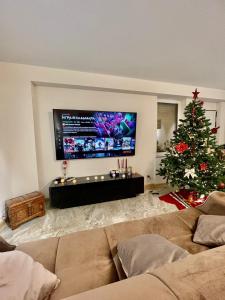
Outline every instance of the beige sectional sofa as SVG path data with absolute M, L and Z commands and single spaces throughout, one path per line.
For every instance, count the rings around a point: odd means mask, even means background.
M 49 238 L 45 240 L 40 240 L 19 245 L 17 249 L 25 252 L 44 265 L 47 269 L 56 274 L 61 281 L 60 285 L 51 296 L 51 300 L 65 299 L 70 300 L 87 300 L 146 299 L 225 299 L 225 246 L 220 247 L 207 251 L 208 247 L 191 242 L 198 218 L 202 213 L 199 209 L 189 208 L 184 210 L 168 214 L 132 221 L 120 223 L 103 228 L 74 233 L 60 237 Z M 179 261 L 161 267 L 148 274 L 136 276 L 125 280 L 119 281 L 113 258 L 117 252 L 117 243 L 122 240 L 128 239 L 136 235 L 155 233 L 164 237 L 195 255 L 191 255 Z M 208 297 L 223 288 L 223 298 Z M 221 279 L 223 277 L 224 284 L 212 282 L 216 278 Z

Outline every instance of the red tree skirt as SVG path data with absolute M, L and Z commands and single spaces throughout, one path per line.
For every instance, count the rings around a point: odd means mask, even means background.
M 176 205 L 176 207 L 180 210 L 190 207 L 196 207 L 203 204 L 206 200 L 206 197 L 199 199 L 197 199 L 191 202 L 188 202 L 188 191 L 180 190 L 182 191 L 176 192 L 172 192 L 165 195 L 160 196 L 159 199 L 165 202 Z

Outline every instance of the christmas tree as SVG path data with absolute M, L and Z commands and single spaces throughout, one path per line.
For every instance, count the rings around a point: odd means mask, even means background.
M 187 189 L 194 192 L 199 196 L 203 194 L 206 195 L 210 192 L 217 189 L 224 190 L 225 184 L 224 185 L 225 163 L 223 157 L 223 152 L 216 142 L 216 134 L 219 128 L 219 127 L 210 128 L 211 122 L 205 117 L 204 101 L 198 98 L 198 93 L 197 88 L 193 94 L 193 99 L 186 107 L 184 111 L 185 118 L 180 120 L 177 130 L 174 131 L 174 135 L 169 144 L 165 157 L 161 160 L 160 168 L 157 173 L 165 179 L 174 187 L 178 189 Z

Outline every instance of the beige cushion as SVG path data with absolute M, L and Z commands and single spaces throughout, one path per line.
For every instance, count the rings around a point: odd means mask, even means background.
M 55 273 L 55 264 L 58 245 L 59 239 L 58 237 L 50 237 L 52 238 L 43 239 L 35 241 L 27 242 L 16 247 L 16 251 L 17 250 L 24 252 L 40 263 L 47 269 L 51 272 Z
M 147 274 L 134 277 L 118 282 L 114 283 L 73 296 L 63 299 L 64 300 L 156 300 L 177 300 L 177 298 L 170 289 L 162 282 L 157 278 Z
M 67 298 L 62 300 L 147 300 L 179 300 L 221 300 L 225 299 L 224 274 L 225 246 L 221 246 L 195 255 L 190 255 L 182 260 L 169 264 L 163 266 L 154 270 L 151 275 L 147 274 L 137 276 L 115 283 Z
M 224 270 L 225 254 L 225 246 L 221 246 L 193 255 L 188 256 L 182 260 L 175 262 L 171 264 L 167 264 L 162 267 L 156 269 L 151 273 L 159 279 L 176 295 L 176 299 L 183 300 L 225 300 L 225 274 Z M 102 300 L 100 297 L 98 300 Z
M 2 252 L 11 251 L 15 249 L 16 247 L 15 245 L 11 245 L 7 242 L 0 236 L 0 252 Z
M 196 243 L 203 244 L 209 246 L 218 246 L 225 245 L 225 216 L 205 215 L 201 215 L 203 216 L 200 216 L 198 221 L 197 228 L 194 235 L 193 240 Z
M 192 208 L 188 208 L 183 210 L 167 214 L 160 215 L 146 218 L 139 220 L 130 221 L 119 223 L 114 224 L 106 227 L 105 229 L 107 236 L 108 241 L 113 257 L 117 254 L 117 246 L 119 242 L 142 234 L 150 234 L 152 233 L 161 235 L 175 244 L 183 248 L 192 254 L 194 254 L 207 249 L 207 247 L 202 245 L 197 244 L 192 241 L 193 236 L 197 223 L 198 218 L 202 213 L 196 209 Z
M 185 250 L 178 246 L 172 243 L 163 237 L 156 234 L 146 234 L 135 237 L 131 239 L 120 242 L 117 247 L 118 251 L 118 256 L 121 262 L 125 274 L 129 277 L 150 272 L 154 269 L 163 265 L 167 263 L 171 263 L 185 257 L 190 254 Z
M 197 223 L 198 218 L 202 213 L 198 210 L 194 208 L 189 208 L 183 210 L 157 216 L 145 218 L 140 220 L 136 220 L 118 223 L 105 227 L 105 230 L 112 255 L 118 274 L 119 279 L 127 278 L 122 269 L 121 264 L 117 258 L 117 246 L 120 241 L 126 240 L 142 234 L 152 234 L 150 233 L 158 234 L 166 238 L 166 239 L 188 251 L 189 253 L 194 254 L 208 249 L 207 246 L 198 244 L 193 242 L 193 234 L 195 230 Z
M 60 286 L 52 295 L 51 300 L 58 300 L 91 289 L 114 282 L 118 279 L 114 264 L 113 263 L 110 251 L 104 229 L 95 229 L 79 232 L 77 232 L 60 237 L 58 247 L 55 270 L 56 275 L 60 278 L 61 282 Z
M 223 192 L 215 191 L 211 193 L 210 193 L 206 201 L 203 205 L 197 207 L 197 209 L 206 214 L 215 215 L 225 215 L 225 193 Z
M 14 250 L 16 251 L 5 252 L 0 254 L 0 299 L 32 300 L 38 300 L 47 299 L 51 293 L 57 286 L 59 282 L 55 274 L 52 273 L 47 270 L 39 263 L 34 261 L 31 257 L 24 253 L 20 251 Z

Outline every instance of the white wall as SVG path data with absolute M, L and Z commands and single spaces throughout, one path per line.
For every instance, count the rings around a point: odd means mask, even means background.
M 147 175 L 153 176 L 154 156 L 156 144 L 155 136 L 156 126 L 156 97 L 151 96 L 109 92 L 66 88 L 48 87 L 36 86 L 33 91 L 34 115 L 35 130 L 36 142 L 38 173 L 39 188 L 48 195 L 48 185 L 51 180 L 58 176 L 62 176 L 62 162 L 55 159 L 55 151 L 52 112 L 52 108 L 65 109 L 72 109 L 120 111 L 128 111 L 137 112 L 137 116 L 136 155 L 132 157 L 128 157 L 128 161 L 129 165 L 133 166 L 136 171 L 147 177 Z M 108 173 L 110 169 L 115 169 L 117 166 L 117 158 L 103 158 L 99 159 L 89 159 L 73 160 L 69 161 L 68 176 L 83 176 Z
M 219 144 L 225 144 L 225 112 L 225 102 L 221 102 L 217 103 L 217 109 L 218 115 L 217 126 L 220 126 L 220 130 L 219 128 L 217 135 L 217 139 Z
M 56 69 L 50 68 L 7 63 L 0 62 L 0 165 L 0 218 L 2 215 L 5 200 L 12 197 L 35 190 L 39 189 L 38 178 L 38 167 L 36 151 L 33 114 L 32 91 L 32 83 L 34 82 L 49 86 L 55 85 L 74 88 L 77 87 L 96 89 L 103 89 L 113 92 L 122 92 L 126 94 L 152 94 L 161 98 L 170 96 L 173 99 L 186 99 L 196 87 L 171 83 L 160 82 L 98 74 Z M 221 101 L 225 101 L 225 91 L 222 90 L 199 87 L 202 96 L 206 99 L 215 99 Z M 149 113 L 149 118 L 157 119 L 154 110 Z M 152 153 L 148 153 L 146 156 L 151 157 Z M 151 142 L 154 143 L 156 138 L 156 132 L 155 137 Z M 146 160 L 145 156 L 142 160 Z

